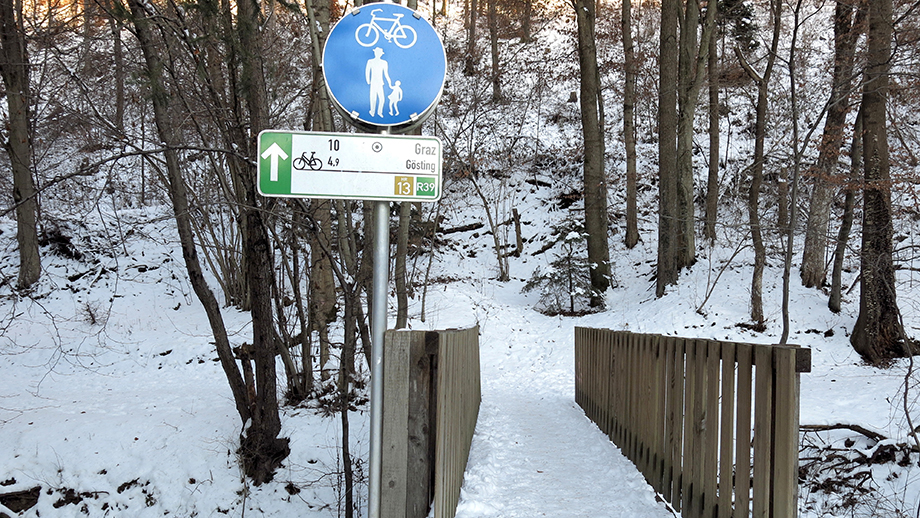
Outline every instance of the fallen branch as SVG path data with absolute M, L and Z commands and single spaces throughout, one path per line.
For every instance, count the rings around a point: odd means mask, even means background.
M 877 432 L 868 429 L 856 424 L 836 423 L 837 424 L 823 425 L 800 425 L 800 430 L 805 431 L 827 431 L 844 429 L 854 431 L 878 442 L 880 442 L 888 439 L 887 437 Z

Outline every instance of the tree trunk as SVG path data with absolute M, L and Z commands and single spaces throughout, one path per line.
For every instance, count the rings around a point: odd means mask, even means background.
M 826 276 L 825 257 L 827 246 L 827 234 L 833 190 L 837 181 L 837 164 L 843 140 L 843 130 L 850 107 L 849 102 L 852 86 L 856 41 L 863 30 L 865 9 L 849 3 L 837 1 L 834 19 L 835 51 L 834 66 L 830 97 L 817 163 L 812 174 L 815 184 L 810 204 L 804 244 L 801 277 L 803 285 L 807 287 L 818 287 L 824 285 Z
M 301 256 L 300 237 L 296 232 L 292 232 L 291 244 L 292 254 L 292 287 L 297 315 L 300 326 L 301 360 L 301 368 L 298 399 L 306 399 L 313 391 L 313 352 L 311 340 L 311 330 L 304 304 L 304 299 L 301 288 Z M 295 230 L 303 227 L 303 213 L 299 203 L 293 203 L 292 226 Z
M 862 98 L 864 167 L 864 196 L 861 262 L 861 285 L 859 314 L 850 338 L 851 345 L 869 364 L 882 365 L 891 359 L 904 355 L 904 332 L 900 324 L 900 315 L 896 299 L 895 273 L 892 256 L 891 178 L 890 179 L 886 108 L 888 95 L 892 29 L 892 0 L 874 0 L 868 6 L 869 14 L 867 64 Z
M 41 270 L 37 228 L 38 199 L 31 168 L 32 145 L 30 127 L 30 102 L 29 65 L 26 40 L 22 19 L 22 3 L 14 4 L 14 0 L 0 0 L 0 71 L 6 91 L 8 107 L 8 142 L 4 143 L 10 159 L 13 179 L 13 202 L 16 208 L 17 232 L 17 242 L 19 250 L 19 270 L 17 285 L 19 289 L 29 288 L 39 279 Z
M 490 35 L 490 39 L 492 78 L 491 76 L 492 86 L 492 98 L 493 102 L 497 102 L 501 100 L 502 96 L 500 81 L 500 67 L 499 58 L 498 35 L 496 4 L 497 0 L 489 0 L 488 21 Z
M 678 269 L 690 266 L 695 262 L 695 229 L 693 171 L 693 125 L 700 91 L 705 75 L 710 47 L 710 41 L 717 14 L 716 2 L 709 2 L 700 40 L 696 40 L 700 22 L 701 4 L 697 1 L 690 1 L 686 3 L 683 22 L 680 26 L 679 38 L 678 69 L 679 73 L 678 84 L 677 162 L 676 225 L 677 246 L 674 254 Z
M 580 72 L 580 106 L 585 149 L 584 164 L 584 188 L 585 222 L 591 283 L 594 293 L 591 298 L 591 306 L 603 306 L 601 294 L 609 287 L 610 270 L 609 266 L 607 196 L 605 169 L 605 147 L 602 114 L 603 108 L 598 70 L 595 31 L 595 0 L 574 0 L 578 33 L 578 49 Z
M 411 209 L 411 203 L 407 202 L 402 202 L 398 204 L 400 208 L 398 222 L 396 253 L 396 258 L 394 268 L 394 272 L 397 300 L 397 315 L 395 327 L 397 329 L 407 328 L 408 318 L 407 259 Z
M 704 236 L 710 243 L 714 243 L 716 238 L 716 226 L 718 218 L 718 204 L 720 191 L 719 172 L 720 127 L 719 98 L 719 64 L 717 42 L 717 38 L 711 37 L 707 64 L 709 103 L 708 107 L 709 123 L 708 133 L 709 140 L 708 172 L 705 211 Z
M 478 58 L 476 48 L 476 37 L 477 39 L 476 29 L 478 13 L 478 0 L 468 0 L 469 9 L 467 21 L 467 46 L 464 73 L 467 75 L 474 75 L 478 62 Z
M 529 43 L 532 39 L 531 29 L 532 7 L 533 0 L 524 0 L 521 24 L 521 43 Z
M 331 250 L 332 236 L 332 202 L 328 200 L 312 200 L 310 204 L 314 225 L 310 246 L 310 303 L 309 310 L 311 329 L 316 330 L 319 336 L 319 367 L 321 379 L 328 380 L 331 374 L 327 367 L 330 357 L 329 324 L 336 320 L 336 295 L 331 260 L 327 252 Z M 313 98 L 317 100 L 312 107 L 309 120 L 305 125 L 305 129 L 317 131 L 334 131 L 333 120 L 320 66 L 323 46 L 330 24 L 330 11 L 328 2 L 318 2 L 314 4 L 312 0 L 306 4 L 310 21 L 311 39 L 313 54 Z
M 844 187 L 845 194 L 844 209 L 838 234 L 834 255 L 831 288 L 828 304 L 829 309 L 836 314 L 841 311 L 842 291 L 842 272 L 846 249 L 854 218 L 855 195 L 859 179 L 859 172 L 862 166 L 862 136 L 863 130 L 862 113 L 860 109 L 855 123 L 850 152 L 850 171 L 849 180 Z
M 277 395 L 275 357 L 278 349 L 271 303 L 271 294 L 274 284 L 272 248 L 259 205 L 255 182 L 256 151 L 251 142 L 246 151 L 250 159 L 246 173 L 241 176 L 243 190 L 238 195 L 242 206 L 244 234 L 243 251 L 250 288 L 257 398 L 251 426 L 244 431 L 241 447 L 244 471 L 256 485 L 272 480 L 275 470 L 289 453 L 288 439 L 278 437 L 281 427 Z M 237 4 L 238 12 L 237 34 L 239 38 L 241 61 L 241 93 L 246 101 L 249 115 L 249 130 L 254 136 L 267 127 L 267 99 L 262 70 L 262 40 L 259 26 L 261 13 L 255 0 L 243 0 Z
M 751 290 L 751 318 L 757 328 L 763 329 L 765 325 L 762 295 L 763 272 L 766 264 L 766 252 L 762 234 L 762 225 L 759 213 L 759 196 L 763 181 L 764 162 L 765 156 L 766 123 L 768 106 L 768 91 L 777 52 L 781 27 L 781 7 L 780 0 L 770 0 L 773 30 L 771 47 L 768 52 L 766 68 L 762 76 L 758 75 L 747 63 L 742 53 L 736 47 L 736 54 L 747 72 L 757 85 L 758 93 L 756 109 L 754 154 L 751 169 L 752 178 L 748 198 L 748 214 L 755 257 L 752 275 Z
M 659 150 L 659 213 L 658 232 L 659 240 L 657 257 L 656 296 L 660 297 L 664 294 L 666 286 L 677 282 L 680 268 L 676 259 L 677 243 L 676 209 L 677 203 L 677 118 L 678 49 L 677 36 L 680 7 L 680 0 L 662 0 L 659 55 L 659 109 L 658 116 Z
M 777 228 L 785 231 L 788 227 L 790 220 L 790 199 L 789 170 L 785 167 L 780 167 L 777 182 Z M 790 88 L 790 98 L 793 94 L 791 92 L 794 88 Z M 796 155 L 796 149 L 792 153 Z
M 623 135 L 626 158 L 626 220 L 625 245 L 631 249 L 639 242 L 637 204 L 637 167 L 635 115 L 635 102 L 637 79 L 637 67 L 632 34 L 631 11 L 631 0 L 623 0 L 621 21 L 624 55 L 625 80 L 623 94 Z
M 124 119 L 125 105 L 125 63 L 122 38 L 121 39 L 122 23 L 114 16 L 110 16 L 109 21 L 113 39 L 113 61 L 115 88 L 115 119 L 114 124 L 119 136 L 125 133 Z
M 159 52 L 160 46 L 155 38 L 151 20 L 152 14 L 148 14 L 140 0 L 130 0 L 129 5 L 137 39 L 144 57 L 154 111 L 154 118 L 159 139 L 166 144 L 165 156 L 166 160 L 167 186 L 172 203 L 183 257 L 190 283 L 205 311 L 210 325 L 219 359 L 230 386 L 241 422 L 246 423 L 252 415 L 250 398 L 241 373 L 235 362 L 218 302 L 205 280 L 195 246 L 186 187 L 176 150 L 181 144 L 169 115 L 169 94 L 164 84 L 163 71 L 164 64 Z
M 313 218 L 316 223 L 311 242 L 311 273 L 310 277 L 311 301 L 310 318 L 314 328 L 319 333 L 319 367 L 322 380 L 326 380 L 331 376 L 327 364 L 330 359 L 330 343 L 328 333 L 328 325 L 336 320 L 336 302 L 335 287 L 331 263 L 332 259 L 327 253 L 331 248 L 332 227 L 331 222 L 331 200 L 312 200 L 311 205 Z

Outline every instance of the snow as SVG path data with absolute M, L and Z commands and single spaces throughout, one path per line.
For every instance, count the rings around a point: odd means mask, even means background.
M 243 427 L 216 357 L 207 320 L 186 279 L 168 207 L 116 210 L 103 199 L 85 214 L 45 212 L 43 217 L 60 219 L 85 257 L 72 260 L 43 247 L 43 279 L 30 295 L 17 294 L 9 288 L 16 272 L 15 223 L 0 218 L 0 494 L 42 487 L 38 504 L 21 516 L 207 516 L 324 517 L 341 515 L 342 493 L 339 423 L 311 406 L 284 407 L 281 421 L 292 452 L 271 483 L 252 487 L 241 475 L 236 452 Z M 768 231 L 769 263 L 763 280 L 767 330 L 759 334 L 737 324 L 748 323 L 752 253 L 744 244 L 742 212 L 725 212 L 718 246 L 699 245 L 697 261 L 662 298 L 655 298 L 656 216 L 651 197 L 640 202 L 640 244 L 631 251 L 622 246 L 622 220 L 613 219 L 610 239 L 613 286 L 605 295 L 607 310 L 579 317 L 545 316 L 533 310 L 540 294 L 520 292 L 536 267 L 547 271 L 554 249 L 538 255 L 554 226 L 580 209 L 559 209 L 558 196 L 579 189 L 577 106 L 564 102 L 574 87 L 574 46 L 565 36 L 542 35 L 541 49 L 526 70 L 507 74 L 505 86 L 533 102 L 513 115 L 477 110 L 477 125 L 466 135 L 462 118 L 437 115 L 439 127 L 483 156 L 496 155 L 495 164 L 480 163 L 480 170 L 533 169 L 502 178 L 481 174 L 478 180 L 499 221 L 507 220 L 512 206 L 520 210 L 524 225 L 525 253 L 509 260 L 511 281 L 495 282 L 494 240 L 483 229 L 449 236 L 437 250 L 423 308 L 420 296 L 410 301 L 410 328 L 433 329 L 481 326 L 482 403 L 458 510 L 458 517 L 673 517 L 633 466 L 574 403 L 574 326 L 583 326 L 758 343 L 776 343 L 781 333 L 781 241 Z M 801 423 L 815 425 L 856 424 L 889 438 L 879 443 L 849 430 L 803 433 L 802 463 L 847 461 L 856 473 L 868 473 L 868 494 L 848 484 L 827 493 L 803 483 L 799 516 L 897 516 L 920 505 L 919 456 L 912 452 L 903 467 L 895 462 L 861 463 L 888 445 L 911 444 L 914 423 L 903 407 L 916 414 L 917 376 L 904 381 L 910 363 L 902 359 L 886 370 L 865 366 L 847 342 L 857 314 L 858 288 L 845 293 L 842 313 L 829 312 L 823 291 L 802 288 L 793 268 L 790 298 L 790 341 L 813 350 L 812 372 L 801 375 Z M 485 220 L 479 200 L 465 181 L 451 181 L 440 211 L 448 228 Z M 898 271 L 898 296 L 909 334 L 920 328 L 918 283 L 909 269 Z M 611 208 L 622 207 L 623 169 L 616 131 L 610 128 Z M 351 413 L 352 452 L 361 459 L 368 457 L 368 408 Z M 233 346 L 250 339 L 248 314 L 223 308 Z M 725 144 L 731 155 L 725 181 L 746 163 L 750 142 L 738 135 Z M 652 193 L 650 148 L 640 151 L 640 183 Z M 451 94 L 462 96 L 475 80 L 453 70 Z M 851 252 L 843 286 L 855 283 L 859 262 Z M 517 135 L 523 143 L 506 149 L 497 135 Z M 359 516 L 365 516 L 366 485 L 358 488 Z M 849 494 L 860 502 L 844 510 L 838 506 Z M 609 102 L 609 125 L 617 122 L 615 103 Z M 908 227 L 898 229 L 906 238 L 920 234 Z M 355 467 L 362 478 L 366 469 L 363 459 Z M 123 240 L 119 228 L 132 229 Z
M 292 454 L 272 483 L 253 488 L 242 480 L 235 452 L 241 427 L 226 382 L 213 353 L 206 319 L 183 276 L 169 220 L 153 214 L 135 214 L 137 232 L 125 242 L 126 257 L 95 253 L 95 260 L 75 261 L 46 253 L 44 280 L 31 298 L 20 298 L 6 288 L 0 308 L 6 317 L 0 356 L 0 436 L 5 447 L 0 450 L 0 493 L 43 487 L 38 504 L 23 516 L 104 516 L 126 512 L 133 516 L 255 514 L 266 516 L 331 516 L 339 509 L 337 422 L 303 406 L 284 408 L 284 435 L 290 437 Z M 527 275 L 547 257 L 525 255 L 511 261 L 512 280 L 505 284 L 491 279 L 490 236 L 461 242 L 482 250 L 474 259 L 449 247 L 438 255 L 435 275 L 458 280 L 428 286 L 425 323 L 420 321 L 420 298 L 412 301 L 410 326 L 424 330 L 480 325 L 483 399 L 457 516 L 521 517 L 672 516 L 634 467 L 574 403 L 573 330 L 576 325 L 767 343 L 775 341 L 780 331 L 778 268 L 768 268 L 766 300 L 770 329 L 761 336 L 733 324 L 746 321 L 748 269 L 744 252 L 733 258 L 716 282 L 717 271 L 731 259 L 733 249 L 711 249 L 662 299 L 655 299 L 650 275 L 653 270 L 651 243 L 629 251 L 614 243 L 614 287 L 606 293 L 608 311 L 581 317 L 545 317 L 532 309 L 537 295 L 520 293 Z M 845 311 L 837 316 L 827 310 L 822 293 L 792 285 L 792 342 L 813 348 L 813 372 L 802 376 L 801 421 L 808 424 L 857 423 L 902 443 L 909 439 L 900 400 L 906 361 L 883 371 L 863 365 L 847 343 L 847 334 L 855 319 L 855 299 L 848 298 Z M 894 478 L 888 473 L 876 476 L 911 505 L 917 501 L 916 474 Z M 353 448 L 362 457 L 367 451 L 366 410 L 352 414 Z M 248 337 L 247 315 L 226 307 L 225 313 L 235 344 Z M 531 206 L 524 214 L 529 234 L 547 227 Z M 858 433 L 827 433 L 827 441 L 859 438 Z M 864 440 L 856 446 L 869 455 L 880 446 Z M 80 501 L 58 507 L 70 488 Z M 11 222 L 4 222 L 3 236 L 13 236 Z M 891 464 L 874 469 L 903 470 Z

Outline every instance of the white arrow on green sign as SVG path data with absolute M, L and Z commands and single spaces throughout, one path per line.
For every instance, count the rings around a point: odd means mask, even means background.
M 259 134 L 258 184 L 260 193 L 266 196 L 404 201 L 436 201 L 441 197 L 442 175 L 442 143 L 435 137 L 306 132 L 291 132 L 268 130 Z

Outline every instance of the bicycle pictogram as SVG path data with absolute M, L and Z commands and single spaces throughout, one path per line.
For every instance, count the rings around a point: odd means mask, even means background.
M 383 9 L 375 9 L 371 11 L 371 21 L 363 24 L 359 25 L 355 33 L 355 38 L 358 43 L 366 48 L 375 45 L 382 33 L 387 41 L 393 43 L 403 49 L 407 49 L 413 46 L 417 40 L 417 33 L 413 27 L 401 24 L 400 19 L 405 15 L 401 13 L 394 13 L 392 18 L 377 17 L 377 13 L 383 12 Z M 377 22 L 392 22 L 389 29 L 385 29 Z
M 305 170 L 308 168 L 311 170 L 321 170 L 323 164 L 320 158 L 315 157 L 315 151 L 312 151 L 310 157 L 307 157 L 304 151 L 300 157 L 294 159 L 292 165 L 294 169 L 301 170 Z

